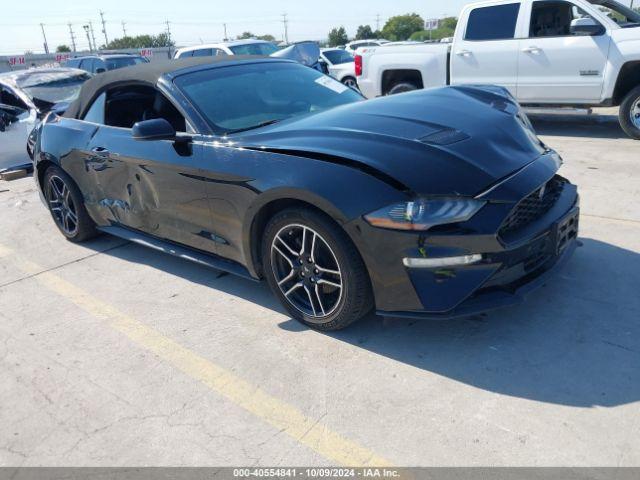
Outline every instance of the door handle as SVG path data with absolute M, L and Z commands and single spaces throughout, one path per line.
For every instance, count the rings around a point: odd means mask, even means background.
M 471 56 L 472 52 L 468 50 L 462 49 L 464 50 L 458 50 L 456 53 L 456 55 L 464 57 L 468 57 Z
M 530 46 L 525 48 L 522 50 L 524 53 L 538 54 L 543 50 L 538 47 L 534 46 Z

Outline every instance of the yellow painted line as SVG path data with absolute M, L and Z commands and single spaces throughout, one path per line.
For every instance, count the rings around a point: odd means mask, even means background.
M 168 337 L 127 315 L 110 305 L 94 297 L 80 288 L 51 272 L 44 272 L 41 266 L 13 254 L 12 261 L 23 271 L 51 291 L 64 297 L 82 309 L 123 334 L 136 344 L 157 355 L 187 375 L 201 382 L 214 391 L 290 436 L 298 442 L 306 446 L 332 461 L 345 466 L 375 466 L 380 467 L 391 466 L 390 462 L 362 446 L 333 431 L 325 424 L 307 416 L 294 407 L 272 396 L 226 369 L 217 365 L 177 343 Z M 10 249 L 0 245 L 0 252 L 13 253 Z

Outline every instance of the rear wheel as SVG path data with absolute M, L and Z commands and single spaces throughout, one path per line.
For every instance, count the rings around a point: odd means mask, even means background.
M 418 86 L 410 82 L 403 82 L 395 84 L 386 94 L 391 95 L 416 90 L 418 89 Z
M 345 77 L 342 81 L 342 83 L 346 86 L 356 90 L 358 90 L 358 87 L 356 79 L 352 77 Z
M 70 177 L 58 167 L 53 166 L 48 168 L 44 175 L 43 190 L 48 207 L 55 224 L 63 235 L 69 240 L 75 242 L 81 242 L 97 235 L 95 224 L 86 211 L 83 198 L 78 188 Z
M 361 318 L 373 308 L 371 288 L 365 266 L 355 247 L 344 231 L 323 215 L 307 209 L 288 209 L 274 216 L 267 225 L 263 238 L 262 253 L 265 275 L 272 290 L 292 316 L 303 323 L 320 330 L 338 330 Z
M 619 117 L 620 125 L 627 135 L 633 139 L 640 140 L 640 85 L 629 92 L 625 97 L 620 106 Z

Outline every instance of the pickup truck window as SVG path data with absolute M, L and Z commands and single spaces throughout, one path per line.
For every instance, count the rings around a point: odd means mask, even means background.
M 533 4 L 530 25 L 530 31 L 529 36 L 533 38 L 571 36 L 571 25 L 574 20 L 585 18 L 589 18 L 595 22 L 596 20 L 581 9 L 570 2 L 562 1 L 535 1 Z
M 515 31 L 520 7 L 519 3 L 508 4 L 476 8 L 470 13 L 465 34 L 465 40 L 476 41 L 513 39 L 515 35 Z

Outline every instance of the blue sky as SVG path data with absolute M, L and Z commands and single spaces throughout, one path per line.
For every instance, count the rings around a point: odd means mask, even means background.
M 43 40 L 39 23 L 44 23 L 49 46 L 53 49 L 60 44 L 70 44 L 68 22 L 72 22 L 78 48 L 86 48 L 88 44 L 82 25 L 91 19 L 98 44 L 105 43 L 101 30 L 99 10 L 104 10 L 108 39 L 123 35 L 121 22 L 125 21 L 127 34 L 158 33 L 165 29 L 164 21 L 169 19 L 173 38 L 180 46 L 222 40 L 224 33 L 222 23 L 226 23 L 230 38 L 248 30 L 256 34 L 271 34 L 281 39 L 283 33 L 282 13 L 288 13 L 290 41 L 325 38 L 328 30 L 334 26 L 344 25 L 350 35 L 354 35 L 358 24 L 369 24 L 375 29 L 376 15 L 380 14 L 380 26 L 390 16 L 415 11 L 427 19 L 457 14 L 467 0 L 432 1 L 428 0 L 374 0 L 362 1 L 326 0 L 320 2 L 284 0 L 219 0 L 215 1 L 195 0 L 87 0 L 81 1 L 39 0 L 2 0 L 0 18 L 0 55 L 17 54 L 30 50 L 37 53 L 43 51 Z

